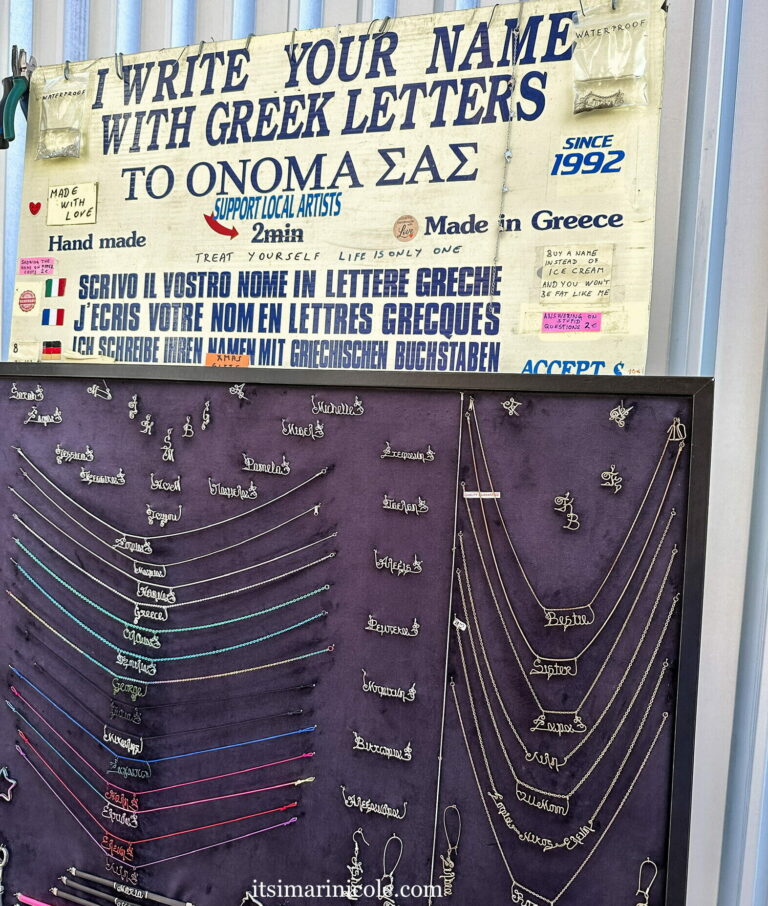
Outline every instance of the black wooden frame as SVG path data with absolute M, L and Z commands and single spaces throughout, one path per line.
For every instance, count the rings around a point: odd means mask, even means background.
M 596 376 L 387 372 L 325 370 L 124 365 L 96 363 L 81 364 L 51 363 L 0 363 L 0 377 L 7 379 L 83 378 L 88 379 L 131 379 L 145 381 L 308 385 L 356 388 L 362 387 L 443 391 L 483 391 L 581 394 L 651 395 L 688 398 L 691 403 L 691 443 L 679 659 L 678 668 L 667 859 L 665 906 L 685 906 L 694 756 L 695 728 L 710 470 L 714 381 L 707 377 L 619 376 Z

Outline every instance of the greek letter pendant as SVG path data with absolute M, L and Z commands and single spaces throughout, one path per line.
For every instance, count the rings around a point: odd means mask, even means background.
M 555 497 L 554 500 L 554 510 L 565 514 L 566 521 L 561 528 L 571 531 L 577 531 L 580 527 L 580 523 L 579 518 L 573 508 L 574 499 L 568 490 L 564 495 Z
M 609 416 L 609 420 L 615 422 L 618 427 L 625 428 L 626 424 L 626 420 L 630 413 L 634 409 L 634 405 L 627 408 L 624 405 L 624 400 L 621 400 L 620 404 L 611 410 Z
M 616 472 L 615 464 L 611 464 L 610 470 L 603 471 L 601 474 L 601 486 L 613 489 L 614 495 L 622 489 L 623 477 Z

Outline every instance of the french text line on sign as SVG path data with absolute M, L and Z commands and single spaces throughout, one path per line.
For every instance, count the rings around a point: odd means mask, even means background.
M 98 185 L 95 181 L 68 185 L 50 186 L 48 192 L 47 224 L 58 226 L 84 224 L 95 224 L 97 220 L 97 205 Z

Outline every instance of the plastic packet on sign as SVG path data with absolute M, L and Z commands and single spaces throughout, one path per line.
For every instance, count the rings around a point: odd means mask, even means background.
M 77 158 L 81 156 L 89 77 L 87 73 L 71 74 L 68 79 L 64 75 L 47 80 L 44 84 L 40 96 L 40 126 L 36 159 L 71 157 Z
M 598 110 L 643 106 L 648 105 L 648 33 L 650 17 L 650 0 L 640 0 L 632 3 L 618 2 L 614 11 L 609 3 L 607 10 L 582 16 L 574 27 L 575 45 L 573 54 L 574 90 L 574 114 Z

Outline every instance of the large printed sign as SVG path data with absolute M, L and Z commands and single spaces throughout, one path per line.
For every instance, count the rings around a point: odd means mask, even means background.
M 42 67 L 33 75 L 11 349 L 14 360 L 72 355 L 107 356 L 120 362 L 398 370 L 615 374 L 641 372 L 645 361 L 652 267 L 656 171 L 665 14 L 659 7 L 647 19 L 617 10 L 617 27 L 648 29 L 648 106 L 574 113 L 573 52 L 577 10 L 566 0 L 533 1 L 494 8 L 344 27 L 211 44 L 70 65 L 71 77 L 87 73 L 80 156 L 39 158 L 41 98 L 46 82 L 62 75 L 63 67 Z

